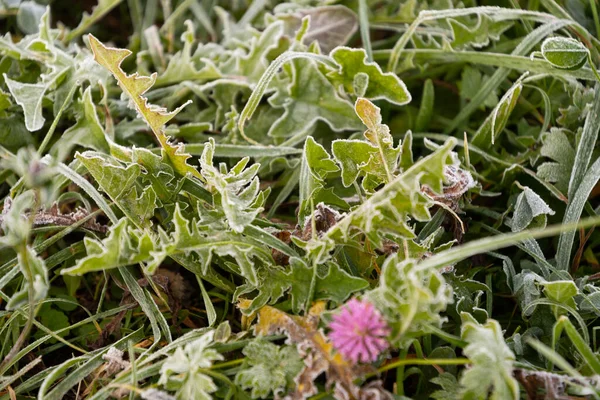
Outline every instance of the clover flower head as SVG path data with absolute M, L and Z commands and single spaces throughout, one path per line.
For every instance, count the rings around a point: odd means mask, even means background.
M 360 362 L 366 363 L 375 361 L 381 352 L 385 350 L 389 347 L 389 343 L 386 338 L 390 334 L 391 330 L 377 309 L 369 302 L 364 300 L 352 299 L 343 306 L 340 312 L 333 316 L 333 319 L 329 326 L 331 330 L 329 336 L 335 349 L 346 359 L 355 363 Z

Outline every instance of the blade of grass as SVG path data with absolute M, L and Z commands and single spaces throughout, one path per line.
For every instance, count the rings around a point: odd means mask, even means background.
M 600 156 L 584 175 L 573 197 L 569 201 L 562 222 L 566 224 L 576 222 L 580 217 L 590 194 L 600 179 Z M 571 257 L 571 253 L 575 235 L 575 231 L 571 232 L 565 231 L 560 236 L 556 254 L 557 266 L 559 270 L 568 270 Z
M 566 224 L 559 224 L 537 229 L 526 230 L 516 233 L 503 234 L 471 241 L 465 244 L 436 254 L 422 261 L 418 265 L 419 269 L 439 268 L 450 265 L 474 255 L 496 250 L 502 248 L 511 246 L 526 239 L 535 239 L 553 236 L 568 231 L 588 228 L 594 226 L 600 225 L 600 216 L 597 216 L 584 219 L 578 222 Z
M 367 0 L 358 0 L 359 7 L 358 11 L 359 17 L 360 31 L 362 43 L 367 55 L 367 60 L 372 63 L 373 59 L 373 54 L 370 37 L 370 32 L 368 11 Z
M 578 145 L 574 163 L 570 178 L 568 190 L 568 198 L 571 199 L 579 187 L 588 168 L 597 139 L 600 128 L 600 83 L 596 83 L 594 91 L 594 100 L 586 118 L 582 134 Z

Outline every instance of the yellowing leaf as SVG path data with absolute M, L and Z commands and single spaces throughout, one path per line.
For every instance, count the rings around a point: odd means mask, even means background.
M 89 42 L 96 62 L 109 70 L 117 80 L 121 88 L 131 100 L 135 108 L 150 127 L 161 145 L 164 152 L 176 171 L 182 175 L 190 174 L 202 179 L 198 171 L 186 163 L 190 155 L 184 152 L 183 145 L 172 145 L 163 131 L 163 126 L 180 112 L 189 102 L 170 112 L 166 109 L 149 103 L 144 95 L 154 84 L 157 77 L 156 72 L 149 76 L 142 76 L 137 73 L 130 75 L 126 74 L 121 68 L 121 62 L 131 54 L 131 50 L 106 47 L 90 33 Z

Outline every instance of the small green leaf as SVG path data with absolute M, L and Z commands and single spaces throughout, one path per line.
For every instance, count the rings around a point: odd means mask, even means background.
M 392 329 L 392 336 L 395 345 L 403 346 L 410 342 L 414 336 L 419 336 L 428 325 L 441 326 L 443 319 L 440 314 L 453 299 L 451 286 L 447 284 L 440 271 L 419 269 L 413 259 L 401 261 L 397 253 L 388 257 L 382 266 L 382 270 L 379 287 L 367 293 L 368 298 L 373 302 L 386 318 Z
M 44 260 L 38 256 L 31 247 L 27 246 L 23 252 L 19 252 L 17 257 L 20 269 L 26 280 L 32 279 L 31 284 L 34 292 L 30 294 L 29 285 L 25 284 L 23 289 L 16 292 L 6 305 L 6 310 L 14 310 L 26 304 L 30 297 L 35 303 L 46 298 L 50 285 L 48 274 Z
M 224 360 L 223 356 L 210 347 L 213 341 L 214 331 L 210 331 L 198 339 L 183 346 L 177 347 L 174 353 L 169 356 L 162 365 L 160 371 L 160 377 L 158 384 L 163 386 L 166 390 L 176 391 L 177 399 L 182 400 L 189 399 L 212 400 L 210 393 L 215 392 L 218 388 L 212 379 L 210 375 L 205 374 L 204 370 L 209 369 L 215 360 Z
M 540 196 L 528 187 L 525 187 L 522 193 L 518 196 L 513 217 L 511 224 L 511 228 L 513 232 L 519 232 L 529 227 L 533 220 L 541 216 L 544 218 L 541 222 L 542 227 L 546 225 L 545 215 L 554 215 L 555 213 L 542 199 Z
M 31 132 L 36 131 L 42 128 L 45 121 L 45 119 L 42 114 L 42 103 L 44 95 L 48 88 L 48 86 L 41 83 L 31 84 L 33 83 L 23 83 L 12 80 L 7 77 L 6 74 L 3 74 L 7 87 L 17 103 L 22 107 L 25 117 L 25 123 L 27 130 Z
M 156 79 L 156 86 L 165 86 L 170 85 L 184 81 L 203 81 L 220 78 L 222 75 L 214 63 L 208 59 L 201 59 L 204 65 L 200 70 L 196 69 L 194 60 L 192 60 L 192 47 L 195 41 L 194 33 L 195 28 L 192 22 L 188 20 L 185 21 L 186 31 L 182 34 L 181 39 L 184 44 L 183 49 L 171 57 L 164 72 Z
M 519 80 L 513 84 L 513 85 L 500 100 L 496 106 L 477 131 L 472 139 L 472 144 L 475 146 L 485 150 L 494 144 L 495 140 L 504 129 L 512 112 L 516 105 L 523 88 L 523 83 Z
M 345 47 L 338 47 L 332 51 L 330 55 L 340 67 L 338 71 L 331 72 L 329 75 L 333 81 L 343 86 L 347 92 L 359 96 L 363 96 L 371 100 L 385 99 L 393 104 L 402 105 L 409 103 L 411 100 L 411 96 L 404 83 L 400 80 L 396 74 L 389 72 L 383 73 L 379 65 L 373 62 L 368 62 L 366 53 L 364 49 L 353 49 Z M 355 82 L 355 77 L 360 74 L 368 75 L 368 84 L 364 94 L 354 92 Z
M 360 174 L 364 174 L 363 186 L 367 192 L 372 192 L 379 184 L 390 182 L 395 176 L 400 154 L 400 146 L 393 148 L 393 140 L 387 125 L 381 124 L 382 119 L 380 109 L 368 100 L 360 97 L 356 102 L 355 109 L 356 113 L 368 129 L 363 133 L 368 142 L 356 140 L 337 140 L 332 143 L 332 152 L 342 170 L 342 182 L 346 187 L 351 185 L 356 180 Z
M 543 283 L 544 290 L 544 294 L 550 299 L 562 304 L 565 304 L 571 307 L 576 308 L 574 297 L 580 292 L 574 282 L 569 280 L 563 280 L 557 281 L 547 282 Z
M 433 116 L 434 108 L 435 94 L 434 87 L 433 83 L 431 79 L 427 79 L 424 84 L 420 108 L 415 123 L 414 130 L 417 132 L 422 132 L 426 131 L 431 123 L 431 120 Z
M 218 204 L 222 207 L 230 227 L 237 232 L 243 232 L 245 227 L 251 223 L 263 209 L 261 198 L 265 198 L 268 192 L 259 192 L 259 180 L 256 175 L 261 164 L 255 164 L 250 167 L 245 168 L 250 158 L 245 157 L 227 172 L 223 163 L 218 170 L 213 165 L 213 158 L 215 146 L 214 139 L 210 138 L 209 142 L 205 147 L 200 160 L 201 172 L 207 183 L 220 195 L 216 197 Z
M 309 199 L 313 199 L 313 203 L 318 204 L 317 198 L 325 192 L 325 179 L 331 174 L 339 171 L 339 168 L 324 148 L 311 137 L 310 135 L 306 140 L 300 170 L 300 190 L 299 194 L 300 206 L 298 217 L 300 224 L 303 224 L 304 219 L 312 212 Z M 339 197 L 337 202 L 344 202 Z M 337 197 L 332 191 L 330 195 Z
M 456 49 L 462 48 L 468 46 L 472 46 L 476 48 L 480 48 L 488 45 L 491 39 L 496 41 L 500 39 L 501 34 L 510 28 L 514 23 L 513 21 L 500 19 L 496 20 L 492 17 L 482 13 L 477 14 L 477 23 L 473 26 L 468 26 L 457 20 L 452 18 L 447 21 L 452 29 L 453 34 L 452 47 Z
M 461 336 L 468 344 L 464 349 L 464 354 L 471 360 L 472 366 L 463 372 L 460 382 L 464 389 L 462 394 L 463 398 L 474 399 L 489 399 L 500 400 L 519 399 L 519 386 L 512 374 L 515 357 L 505 342 L 500 325 L 497 321 L 490 319 L 483 325 L 479 324 L 470 314 L 462 312 L 461 317 L 462 321 Z M 491 390 L 491 397 L 487 396 Z
M 542 146 L 540 150 L 540 154 L 553 160 L 545 162 L 540 165 L 537 170 L 539 177 L 548 182 L 554 183 L 561 192 L 566 193 L 567 191 L 575 158 L 575 150 L 567 135 L 568 131 L 556 128 L 552 128 L 549 132 L 543 134 L 542 139 Z
M 545 59 L 556 68 L 568 70 L 575 70 L 581 68 L 586 62 L 589 55 L 589 50 L 580 42 L 574 39 L 563 37 L 551 37 L 543 41 L 541 48 L 542 54 Z

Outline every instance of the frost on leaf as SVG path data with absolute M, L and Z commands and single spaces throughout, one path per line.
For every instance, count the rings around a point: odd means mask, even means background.
M 212 79 L 216 79 L 221 77 L 221 73 L 211 60 L 206 58 L 201 59 L 204 65 L 200 70 L 196 69 L 194 60 L 192 58 L 192 47 L 195 40 L 194 33 L 195 27 L 191 21 L 187 20 L 185 21 L 186 31 L 182 34 L 181 39 L 184 45 L 183 49 L 171 57 L 165 70 L 156 80 L 156 86 L 165 86 L 185 81 L 204 81 Z
M 263 209 L 263 204 L 270 191 L 260 192 L 259 187 L 259 179 L 256 175 L 261 164 L 255 164 L 248 168 L 249 157 L 244 158 L 228 171 L 223 163 L 217 169 L 213 164 L 213 158 L 215 146 L 214 138 L 210 140 L 205 146 L 200 160 L 201 172 L 208 186 L 218 194 L 215 200 L 224 212 L 231 229 L 237 232 L 242 232 L 257 216 Z
M 443 189 L 444 171 L 446 165 L 453 165 L 454 159 L 452 151 L 456 141 L 451 139 L 429 156 L 422 158 L 401 174 L 397 176 L 358 207 L 338 221 L 320 240 L 307 243 L 311 252 L 320 252 L 320 257 L 324 256 L 324 252 L 331 250 L 336 242 L 348 240 L 358 232 L 363 232 L 376 247 L 382 247 L 385 235 L 408 239 L 416 237 L 408 222 L 410 216 L 419 221 L 428 221 L 431 217 L 429 210 L 433 203 L 421 190 L 422 185 L 426 185 L 435 193 L 441 193 Z
M 225 359 L 216 350 L 209 348 L 213 341 L 214 331 L 211 331 L 194 341 L 183 346 L 177 347 L 174 353 L 167 358 L 160 369 L 160 377 L 158 384 L 170 391 L 176 391 L 176 398 L 182 400 L 192 399 L 207 400 L 212 400 L 210 393 L 215 392 L 218 388 L 211 377 L 202 371 L 208 369 L 212 366 L 213 361 Z
M 88 151 L 82 153 L 77 153 L 76 157 L 86 168 L 96 180 L 101 188 L 119 207 L 127 217 L 131 219 L 137 227 L 147 227 L 152 225 L 151 219 L 154 214 L 156 206 L 156 194 L 152 186 L 148 186 L 139 193 L 135 183 L 137 179 L 142 173 L 141 167 L 138 164 L 128 163 L 124 165 L 113 157 L 100 153 Z
M 249 241 L 240 234 L 222 229 L 209 231 L 206 225 L 194 219 L 190 220 L 185 218 L 177 203 L 172 218 L 174 227 L 172 232 L 166 232 L 160 228 L 156 234 L 148 229 L 139 229 L 129 226 L 125 218 L 112 228 L 110 235 L 102 241 L 86 237 L 84 242 L 88 256 L 79 260 L 74 267 L 61 270 L 61 274 L 74 275 L 81 275 L 87 272 L 105 270 L 139 263 L 143 263 L 147 273 L 153 274 L 164 259 L 170 256 L 192 257 L 193 261 L 191 264 L 197 267 L 193 272 L 201 276 L 208 274 L 214 256 L 225 257 L 232 257 L 236 264 L 230 263 L 235 272 L 244 277 L 253 285 L 258 285 L 256 267 L 259 262 L 272 263 L 270 252 L 253 241 Z
M 356 113 L 368 130 L 363 133 L 367 141 L 342 139 L 334 141 L 332 145 L 332 152 L 342 171 L 342 184 L 348 188 L 359 176 L 364 176 L 362 183 L 363 188 L 369 193 L 374 191 L 376 187 L 383 183 L 389 183 L 396 176 L 401 148 L 400 145 L 394 147 L 393 138 L 387 125 L 383 124 L 379 108 L 363 97 L 356 100 L 355 109 Z
M 399 261 L 399 257 L 395 254 L 387 258 L 382 267 L 382 272 L 379 286 L 367 294 L 367 298 L 372 301 L 385 317 L 392 329 L 391 342 L 402 346 L 410 342 L 415 335 L 420 335 L 430 325 L 439 327 L 444 320 L 440 314 L 452 300 L 452 290 L 438 270 L 420 270 L 414 260 Z
M 246 358 L 241 370 L 237 374 L 235 378 L 235 383 L 241 386 L 245 389 L 251 389 L 251 394 L 252 398 L 267 398 L 271 392 L 278 394 L 293 386 L 293 381 L 303 367 L 303 363 L 296 349 L 290 346 L 278 346 L 265 340 L 258 338 L 249 343 L 242 351 Z
M 331 188 L 325 188 L 327 178 L 339 171 L 339 167 L 331 158 L 323 146 L 316 142 L 311 135 L 306 140 L 300 166 L 299 193 L 300 207 L 299 205 L 298 219 L 301 224 L 311 212 L 311 198 L 314 206 L 321 202 L 345 208 L 349 205 L 345 201 L 335 194 Z
M 409 103 L 411 100 L 411 96 L 404 83 L 400 80 L 396 74 L 389 72 L 383 73 L 379 65 L 374 62 L 367 61 L 367 56 L 364 49 L 353 49 L 346 47 L 338 47 L 331 52 L 330 57 L 340 66 L 338 71 L 331 72 L 329 75 L 333 81 L 343 86 L 346 92 L 354 94 L 356 96 L 363 96 L 371 100 L 384 99 L 393 104 L 402 105 Z M 366 78 L 366 87 L 363 93 L 357 93 L 354 89 L 355 78 L 360 74 Z
M 538 176 L 548 182 L 555 183 L 556 187 L 564 193 L 567 193 L 570 178 L 575 158 L 575 150 L 568 136 L 570 132 L 563 129 L 553 128 L 548 132 L 542 135 L 542 146 L 540 152 L 542 156 L 547 157 L 552 160 L 543 163 L 537 168 Z
M 500 325 L 497 321 L 490 319 L 483 325 L 479 324 L 470 314 L 462 312 L 461 336 L 468 344 L 464 349 L 464 354 L 468 357 L 472 364 L 462 375 L 460 383 L 463 387 L 462 398 L 477 399 L 489 398 L 493 400 L 514 399 L 519 399 L 519 386 L 513 375 L 513 364 L 515 360 L 515 356 L 505 342 Z M 488 398 L 490 391 L 492 395 Z
M 248 313 L 254 312 L 266 304 L 273 304 L 287 292 L 290 294 L 293 313 L 303 310 L 309 296 L 313 273 L 311 269 L 301 258 L 290 258 L 290 266 L 288 270 L 276 267 L 262 269 L 259 273 L 259 285 L 255 287 L 247 284 L 241 286 L 236 290 L 235 298 L 258 289 L 258 294 L 244 311 Z M 364 279 L 350 275 L 335 263 L 327 263 L 318 267 L 314 289 L 314 300 L 332 300 L 339 304 L 345 300 L 352 294 L 368 287 L 368 283 Z
M 284 114 L 272 125 L 268 135 L 275 137 L 291 137 L 309 131 L 319 120 L 328 124 L 333 131 L 350 130 L 357 130 L 361 128 L 360 121 L 357 117 L 350 102 L 339 97 L 334 87 L 323 75 L 311 60 L 297 59 L 292 62 L 292 81 L 286 91 L 281 91 L 268 99 L 273 107 L 284 108 Z
M 522 193 L 518 196 L 511 224 L 511 228 L 513 232 L 518 232 L 523 230 L 530 226 L 533 222 L 537 226 L 545 227 L 546 223 L 546 215 L 554 215 L 555 213 L 540 196 L 528 187 L 525 187 Z
M 157 76 L 156 72 L 149 76 L 141 76 L 137 73 L 130 75 L 126 74 L 121 68 L 121 62 L 131 54 L 131 50 L 106 47 L 90 33 L 89 38 L 90 46 L 94 54 L 94 59 L 100 64 L 109 70 L 117 80 L 121 88 L 133 103 L 136 110 L 151 128 L 156 138 L 162 146 L 162 151 L 166 153 L 168 158 L 177 172 L 184 176 L 189 173 L 200 178 L 198 171 L 186 163 L 190 155 L 184 152 L 183 145 L 172 145 L 163 131 L 163 126 L 180 112 L 189 102 L 170 112 L 163 108 L 149 103 L 144 95 L 156 82 Z
M 93 104 L 91 87 L 88 87 L 85 91 L 81 100 L 78 105 L 77 120 L 76 124 L 67 129 L 52 148 L 51 153 L 56 155 L 56 158 L 61 161 L 66 159 L 74 146 L 78 145 L 93 149 L 105 153 L 109 151 L 109 146 L 104 129 L 101 124 L 97 114 L 94 102 Z
M 490 39 L 495 41 L 499 40 L 501 35 L 513 25 L 513 21 L 499 19 L 495 20 L 487 14 L 477 14 L 477 20 L 474 26 L 469 26 L 455 19 L 448 19 L 448 22 L 453 32 L 453 36 L 452 47 L 456 49 L 463 48 L 467 46 L 471 46 L 477 48 L 485 47 L 490 43 Z
M 33 302 L 37 302 L 45 299 L 50 288 L 50 283 L 47 269 L 44 260 L 38 256 L 30 246 L 26 246 L 25 251 L 19 253 L 17 257 L 19 266 L 24 277 L 29 277 L 32 281 L 33 293 L 29 294 L 29 285 L 24 285 L 23 289 L 15 293 L 8 301 L 6 305 L 6 310 L 14 310 L 26 304 L 31 295 Z

